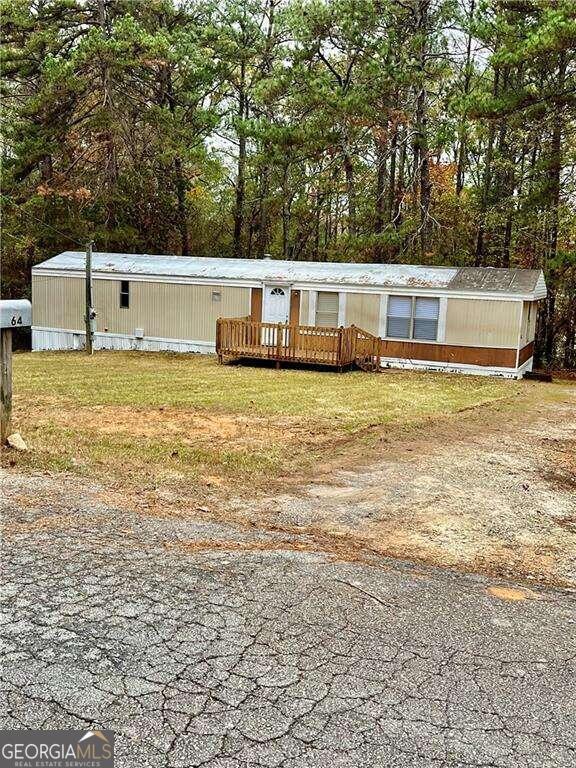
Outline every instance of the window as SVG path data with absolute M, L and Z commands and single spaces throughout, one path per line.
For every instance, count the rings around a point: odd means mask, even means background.
M 219 291 L 212 291 L 211 298 L 212 298 L 212 302 L 221 302 L 221 292 Z
M 414 315 L 413 338 L 427 340 L 436 340 L 437 336 L 437 331 L 439 311 L 439 300 L 434 298 L 430 298 L 416 297 L 414 306 L 415 308 Z
M 317 295 L 316 312 L 315 325 L 323 327 L 338 327 L 339 303 L 339 294 L 335 292 L 318 291 Z
M 120 308 L 129 308 L 129 281 L 122 280 L 120 284 Z
M 270 291 L 270 295 L 275 296 L 284 296 L 285 294 L 285 290 L 279 287 L 275 287 Z
M 411 338 L 412 297 L 390 296 L 388 300 L 388 305 L 387 328 L 386 335 L 395 338 Z
M 437 337 L 439 310 L 439 299 L 435 298 L 399 296 L 390 296 L 388 300 L 387 325 L 386 337 L 396 338 L 430 340 L 435 341 Z

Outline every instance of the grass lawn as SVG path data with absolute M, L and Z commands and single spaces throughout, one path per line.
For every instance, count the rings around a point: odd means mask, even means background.
M 14 355 L 14 426 L 22 432 L 31 450 L 24 454 L 10 453 L 10 461 L 22 468 L 61 470 L 93 477 L 139 485 L 164 483 L 189 486 L 229 484 L 234 480 L 256 482 L 305 470 L 316 460 L 328 457 L 335 447 L 368 442 L 376 427 L 404 428 L 522 392 L 526 384 L 491 378 L 408 372 L 387 372 L 382 374 L 321 372 L 312 370 L 277 370 L 262 367 L 218 366 L 215 357 L 143 353 L 97 352 L 92 358 L 80 353 L 30 353 Z

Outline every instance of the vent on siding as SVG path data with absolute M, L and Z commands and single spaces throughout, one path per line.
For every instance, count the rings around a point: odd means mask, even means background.
M 316 326 L 333 327 L 338 327 L 339 301 L 339 294 L 336 292 L 319 291 L 317 295 L 316 314 Z

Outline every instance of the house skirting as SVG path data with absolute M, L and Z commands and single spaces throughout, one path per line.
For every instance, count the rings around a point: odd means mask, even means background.
M 131 351 L 162 351 L 202 353 L 215 353 L 215 342 L 192 340 L 180 340 L 145 336 L 141 338 L 131 335 L 97 331 L 94 336 L 93 349 L 100 349 Z M 60 350 L 79 350 L 85 348 L 85 333 L 82 331 L 32 327 L 32 351 Z
M 447 345 L 398 343 L 384 340 L 382 344 L 380 363 L 384 368 L 399 368 L 480 375 L 489 375 L 510 378 L 521 378 L 526 371 L 532 370 L 533 357 L 523 360 L 528 350 L 524 348 L 519 356 L 522 364 L 515 366 L 517 350 L 484 348 L 467 348 Z M 199 340 L 181 340 L 146 336 L 139 338 L 133 335 L 96 331 L 94 339 L 94 349 L 133 351 L 168 351 L 184 353 L 215 353 L 215 342 Z M 32 327 L 32 351 L 63 350 L 82 350 L 85 345 L 85 332 L 78 330 Z M 399 356 L 385 354 L 393 349 Z M 430 355 L 431 360 L 426 357 L 427 350 Z
M 381 366 L 385 368 L 400 368 L 416 370 L 423 370 L 487 376 L 497 376 L 505 378 L 522 378 L 525 373 L 532 370 L 533 358 L 531 358 L 517 368 L 473 365 L 462 363 L 446 363 L 434 361 L 380 357 Z

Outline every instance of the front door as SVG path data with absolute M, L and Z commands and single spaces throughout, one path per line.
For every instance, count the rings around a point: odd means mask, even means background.
M 266 323 L 280 323 L 284 324 L 288 323 L 290 308 L 290 288 L 286 286 L 280 286 L 266 285 L 264 288 L 262 320 Z M 276 333 L 276 329 L 263 329 L 263 333 L 262 344 L 273 345 L 277 344 Z

